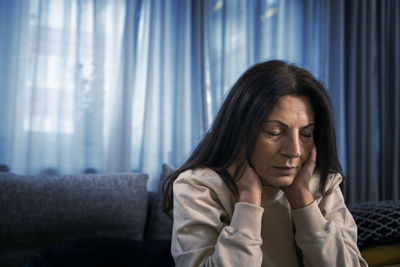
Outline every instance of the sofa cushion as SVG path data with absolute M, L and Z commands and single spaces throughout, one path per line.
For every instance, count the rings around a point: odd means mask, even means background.
M 147 194 L 146 189 L 147 175 L 143 174 L 125 173 L 92 175 L 40 176 L 21 176 L 8 173 L 0 173 L 0 252 L 0 263 L 8 255 L 21 253 L 21 248 L 30 249 L 43 248 L 84 237 L 101 236 L 123 237 L 141 240 L 143 236 L 147 207 Z
M 358 245 L 361 247 L 378 245 L 379 244 L 385 244 L 393 242 L 400 242 L 400 201 L 396 200 L 386 201 L 380 201 L 376 202 L 372 201 L 353 204 L 348 207 L 353 216 L 358 228 Z
M 162 207 L 163 200 L 162 193 L 162 184 L 166 177 L 174 171 L 173 167 L 167 164 L 163 164 L 162 169 L 162 173 L 160 179 L 158 190 L 155 195 L 150 208 L 148 222 L 145 237 L 145 239 L 152 240 L 161 239 L 170 240 L 172 233 L 172 219 L 163 212 Z

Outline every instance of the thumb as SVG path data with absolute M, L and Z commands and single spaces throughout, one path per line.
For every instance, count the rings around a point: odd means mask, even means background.
M 308 171 L 308 172 L 312 174 L 315 168 L 316 164 L 316 157 L 317 153 L 316 146 L 314 145 L 308 157 L 303 166 L 304 169 Z

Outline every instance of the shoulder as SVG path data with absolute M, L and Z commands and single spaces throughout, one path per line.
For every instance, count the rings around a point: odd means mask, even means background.
M 173 185 L 174 203 L 174 210 L 177 206 L 181 207 L 185 206 L 185 209 L 192 209 L 196 208 L 203 210 L 206 205 L 209 210 L 211 206 L 217 209 L 225 210 L 228 214 L 232 214 L 234 205 L 237 201 L 238 197 L 231 191 L 220 175 L 211 169 L 207 168 L 198 168 L 194 169 L 191 169 L 181 173 L 175 181 Z
M 209 168 L 196 168 L 194 169 L 190 169 L 186 171 L 181 173 L 174 182 L 174 187 L 180 187 L 180 185 L 186 185 L 186 187 L 197 189 L 206 189 L 211 190 L 218 194 L 219 193 L 225 193 L 230 190 L 225 182 L 220 175 L 213 170 Z
M 341 174 L 339 173 L 330 173 L 327 178 L 327 180 L 324 187 L 322 191 L 322 194 L 326 194 L 330 191 L 338 189 L 341 182 L 342 182 L 343 178 Z M 320 195 L 320 189 L 321 173 L 319 170 L 315 170 L 312 176 L 310 183 L 310 191 L 315 195 Z
M 339 173 L 332 173 L 328 175 L 328 178 L 323 191 L 325 193 L 327 193 L 331 191 L 335 190 L 339 188 L 341 183 L 343 179 L 343 176 Z

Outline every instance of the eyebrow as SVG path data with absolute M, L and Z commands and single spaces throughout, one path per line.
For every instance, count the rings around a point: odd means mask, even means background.
M 266 120 L 265 122 L 264 120 L 264 124 L 266 122 L 274 122 L 279 124 L 283 126 L 284 127 L 288 128 L 290 127 L 286 124 L 278 120 Z M 315 123 L 311 123 L 303 127 L 300 128 L 303 129 L 313 126 L 315 126 Z

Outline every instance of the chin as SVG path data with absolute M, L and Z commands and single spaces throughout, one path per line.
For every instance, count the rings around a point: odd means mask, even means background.
M 290 186 L 293 182 L 294 181 L 294 177 L 290 176 L 277 176 L 270 179 L 264 179 L 265 182 L 270 185 L 281 188 Z

